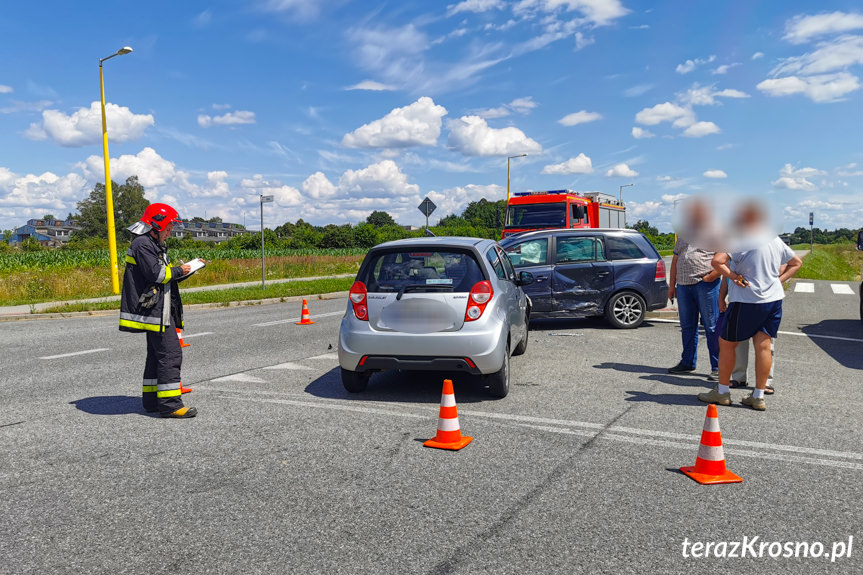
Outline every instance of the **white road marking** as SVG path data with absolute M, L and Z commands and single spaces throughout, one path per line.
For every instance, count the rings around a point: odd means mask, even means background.
M 309 360 L 338 360 L 338 354 L 335 352 L 329 353 L 311 357 L 305 359 Z
M 109 351 L 109 348 L 101 348 L 95 349 L 82 351 L 56 355 L 39 357 L 39 359 L 46 360 L 64 358 L 81 355 L 96 353 L 100 352 Z
M 646 445 L 653 445 L 691 451 L 695 457 L 700 436 L 680 434 L 619 426 L 606 426 L 602 424 L 509 414 L 493 413 L 471 410 L 461 410 L 460 415 L 491 419 L 499 423 L 556 433 Z M 724 438 L 725 453 L 734 455 L 859 470 L 863 470 L 863 463 L 841 460 L 846 459 L 863 460 L 863 454 L 797 446 L 756 442 Z M 434 420 L 432 413 L 424 415 L 398 410 L 316 401 L 309 401 L 242 396 L 220 395 L 220 398 L 305 407 L 419 419 Z M 735 446 L 753 448 L 742 449 Z M 839 459 L 824 459 L 830 457 Z M 797 453 L 805 455 L 791 455 Z
M 201 333 L 189 334 L 183 334 L 183 339 L 187 339 L 200 336 L 211 335 L 214 333 L 212 332 L 199 332 Z
M 289 323 L 295 323 L 300 321 L 302 319 L 299 317 L 267 322 L 257 324 L 253 324 L 252 327 L 265 327 Z M 327 317 L 340 315 L 344 315 L 345 311 L 337 311 L 311 315 L 311 319 L 314 320 L 317 318 Z
M 797 282 L 795 285 L 794 291 L 798 293 L 814 293 L 814 283 L 802 282 Z
M 261 379 L 253 376 L 247 375 L 243 373 L 239 373 L 230 375 L 210 380 L 210 381 L 215 382 L 223 382 L 234 381 L 248 383 L 267 383 L 266 380 Z
M 841 295 L 856 295 L 850 285 L 846 284 L 831 284 L 831 288 L 834 294 Z
M 777 331 L 778 334 L 783 335 L 807 337 L 813 339 L 826 339 L 859 343 L 863 343 L 863 339 L 835 336 L 815 334 L 810 334 L 799 332 Z M 663 319 L 654 319 L 650 318 L 645 320 L 654 323 L 667 323 L 680 324 L 679 320 Z
M 271 370 L 311 370 L 312 368 L 295 363 L 289 362 L 284 363 L 265 367 L 262 369 Z

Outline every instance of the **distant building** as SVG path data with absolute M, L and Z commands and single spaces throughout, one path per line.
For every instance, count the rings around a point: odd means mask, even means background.
M 59 247 L 70 240 L 72 233 L 81 229 L 75 220 L 52 220 L 30 219 L 26 225 L 16 228 L 8 241 L 11 245 L 17 245 L 29 238 L 37 240 L 42 246 L 51 247 Z M 240 235 L 250 233 L 239 224 L 231 223 L 201 222 L 183 222 L 175 224 L 171 236 L 180 239 L 186 236 L 196 240 L 218 244 Z
M 250 232 L 244 228 L 240 224 L 223 222 L 219 223 L 215 222 L 191 222 L 190 221 L 175 224 L 172 233 L 172 237 L 180 239 L 184 237 L 190 237 L 191 239 L 219 244 L 230 239 Z
M 19 244 L 28 238 L 32 238 L 38 241 L 41 245 L 49 247 L 58 247 L 69 241 L 73 232 L 80 229 L 75 220 L 53 220 L 31 219 L 25 225 L 15 229 L 8 241 L 13 245 Z

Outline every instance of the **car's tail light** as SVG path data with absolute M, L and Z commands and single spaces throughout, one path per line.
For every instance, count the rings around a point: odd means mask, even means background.
M 367 289 L 363 282 L 356 281 L 355 282 L 350 289 L 349 296 L 356 318 L 363 321 L 368 321 L 367 294 Z
M 666 269 L 664 261 L 661 259 L 659 259 L 656 264 L 655 277 L 655 281 L 666 280 Z
M 475 284 L 472 288 L 469 295 L 467 308 L 465 316 L 465 321 L 474 321 L 479 319 L 482 315 L 487 305 L 491 300 L 493 296 L 493 289 L 489 281 L 482 281 Z

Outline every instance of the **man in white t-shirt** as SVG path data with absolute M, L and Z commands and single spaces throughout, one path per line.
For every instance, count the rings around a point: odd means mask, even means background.
M 720 338 L 719 383 L 713 390 L 697 395 L 701 401 L 730 406 L 730 378 L 735 363 L 737 343 L 752 338 L 755 351 L 756 388 L 751 394 L 743 398 L 742 403 L 760 411 L 766 410 L 764 392 L 772 363 L 770 341 L 777 335 L 782 315 L 782 300 L 785 296 L 783 284 L 797 273 L 803 262 L 778 236 L 765 236 L 766 215 L 757 203 L 748 203 L 742 209 L 737 222 L 746 238 L 736 252 L 717 252 L 712 262 L 714 269 L 732 281 L 729 287 L 729 304 Z M 779 271 L 787 263 L 784 272 Z

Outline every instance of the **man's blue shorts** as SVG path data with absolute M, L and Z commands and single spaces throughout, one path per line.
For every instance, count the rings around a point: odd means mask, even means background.
M 734 302 L 730 303 L 725 314 L 725 319 L 721 334 L 723 340 L 737 342 L 748 340 L 761 331 L 774 338 L 777 336 L 782 316 L 782 300 L 765 303 L 746 303 Z

